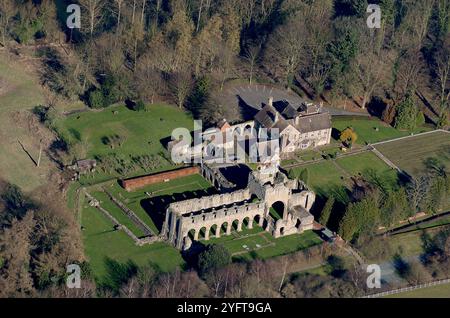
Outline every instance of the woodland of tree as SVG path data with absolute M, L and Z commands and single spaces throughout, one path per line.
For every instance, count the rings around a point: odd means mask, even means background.
M 40 80 L 57 98 L 49 98 L 47 107 L 58 109 L 57 99 L 73 102 L 80 100 L 94 109 L 129 100 L 134 101 L 139 109 L 158 102 L 169 102 L 212 124 L 223 117 L 233 121 L 241 119 L 239 111 L 219 104 L 214 95 L 232 81 L 273 83 L 315 100 L 322 100 L 339 107 L 341 100 L 350 100 L 400 129 L 411 129 L 424 121 L 423 114 L 438 127 L 447 126 L 450 98 L 450 0 L 372 0 L 382 8 L 381 29 L 371 30 L 366 26 L 366 0 L 15 0 L 0 0 L 0 47 L 14 54 L 18 48 L 31 48 L 35 57 L 41 61 Z M 109 283 L 103 286 L 95 284 L 83 254 L 78 227 L 71 212 L 63 208 L 66 204 L 48 196 L 55 192 L 44 189 L 28 197 L 15 186 L 2 182 L 0 188 L 0 297 L 23 296 L 57 296 L 187 297 L 202 296 L 233 297 L 339 297 L 361 295 L 364 274 L 354 265 L 344 267 L 339 257 L 323 251 L 314 252 L 327 259 L 333 271 L 323 277 L 313 274 L 286 276 L 286 264 L 312 257 L 308 252 L 274 260 L 229 264 L 226 255 L 205 254 L 200 263 L 185 271 L 161 273 L 151 267 L 138 268 L 133 264 L 121 264 L 109 260 Z M 329 220 L 331 212 L 344 201 L 335 195 L 326 204 L 320 221 L 330 225 L 348 240 L 365 241 L 376 226 L 388 226 L 424 208 L 436 211 L 449 192 L 449 177 L 433 167 L 428 174 L 389 189 L 384 187 L 376 178 L 358 183 L 344 202 L 339 220 Z M 403 272 L 413 280 L 448 276 L 449 232 L 444 232 L 427 244 L 427 274 L 416 264 Z M 64 287 L 65 266 L 70 263 L 82 264 L 84 284 L 82 290 L 69 290 Z M 77 2 L 81 8 L 81 29 L 68 29 L 66 5 Z M 306 169 L 301 178 L 308 178 Z
M 59 95 L 71 100 L 80 98 L 91 107 L 106 107 L 113 103 L 129 99 L 153 103 L 157 101 L 169 101 L 212 123 L 223 117 L 237 121 L 240 117 L 239 111 L 219 105 L 213 93 L 221 90 L 231 80 L 254 82 L 277 83 L 306 97 L 327 102 L 339 106 L 341 100 L 350 100 L 362 108 L 368 108 L 392 125 L 397 114 L 396 127 L 407 128 L 412 124 L 409 118 L 418 113 L 418 107 L 425 107 L 427 116 L 438 126 L 445 126 L 449 107 L 450 63 L 450 0 L 378 0 L 370 1 L 380 5 L 382 14 L 381 29 L 369 29 L 366 24 L 367 0 L 79 0 L 75 1 L 29 0 L 3 0 L 0 5 L 0 40 L 2 46 L 64 43 L 64 51 L 57 46 L 43 46 L 35 53 L 44 60 L 41 81 Z M 67 14 L 65 9 L 69 2 L 81 5 L 81 29 L 68 29 L 66 25 Z

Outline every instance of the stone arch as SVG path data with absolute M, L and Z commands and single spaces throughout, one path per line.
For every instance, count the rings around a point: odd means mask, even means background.
M 286 210 L 286 204 L 282 201 L 279 200 L 272 203 L 269 209 L 269 213 L 275 221 L 281 219 L 283 219 L 284 214 Z
M 251 138 L 255 136 L 255 134 L 254 127 L 250 124 L 246 124 L 243 130 L 243 131 L 242 135 L 246 138 Z
M 261 214 L 256 214 L 253 218 L 253 222 L 255 222 L 258 226 L 263 227 L 264 218 L 263 217 Z
M 196 229 L 192 229 L 188 231 L 187 235 L 191 240 L 192 241 L 196 240 L 199 237 L 197 236 L 198 234 L 196 230 Z
M 242 220 L 243 227 L 245 227 L 247 229 L 252 229 L 253 227 L 253 218 L 252 218 L 248 216 L 246 217 Z
M 232 135 L 234 136 L 243 134 L 242 133 L 241 129 L 239 126 L 234 129 Z
M 268 219 L 263 218 L 262 224 L 262 228 L 265 230 L 267 230 L 269 224 L 267 220 Z
M 230 234 L 228 232 L 229 225 L 229 222 L 227 221 L 225 222 L 223 222 L 220 226 L 220 234 L 226 235 Z
M 218 226 L 217 224 L 213 224 L 209 229 L 209 237 L 218 237 L 216 236 L 217 234 L 217 230 Z
M 232 224 L 232 231 L 239 231 L 240 221 L 241 220 L 236 219 L 234 220 L 233 220 L 231 224 Z
M 208 230 L 206 226 L 204 226 L 200 228 L 198 232 L 199 232 L 198 239 L 201 240 L 206 239 L 208 234 Z

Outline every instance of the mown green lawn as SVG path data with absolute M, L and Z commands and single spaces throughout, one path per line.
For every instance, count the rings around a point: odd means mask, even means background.
M 165 243 L 156 243 L 139 247 L 134 244 L 133 240 L 126 235 L 123 231 L 113 229 L 112 223 L 97 209 L 90 207 L 85 207 L 82 216 L 82 224 L 83 228 L 82 232 L 84 244 L 85 252 L 96 279 L 101 282 L 105 280 L 108 269 L 105 261 L 109 258 L 121 263 L 125 263 L 131 261 L 139 266 L 152 265 L 157 267 L 164 271 L 169 271 L 185 264 L 179 252 L 179 251 Z
M 111 152 L 134 155 L 145 154 L 155 154 L 164 149 L 159 141 L 164 138 L 170 137 L 172 130 L 179 127 L 183 127 L 192 130 L 193 126 L 193 119 L 185 112 L 173 106 L 156 104 L 149 107 L 147 111 L 138 112 L 130 110 L 124 106 L 115 106 L 106 108 L 100 111 L 91 111 L 71 115 L 57 125 L 70 141 L 86 141 L 88 150 L 87 155 L 92 156 L 111 153 Z M 120 135 L 125 137 L 125 141 L 121 147 L 113 149 L 103 143 L 102 138 L 114 135 Z
M 373 172 L 376 172 L 377 177 L 381 178 L 382 182 L 386 185 L 394 186 L 398 181 L 398 175 L 397 170 L 393 169 L 386 164 L 372 152 L 366 152 L 353 156 L 349 156 L 337 159 L 337 164 L 348 172 L 351 176 L 355 176 L 360 175 L 370 178 L 372 176 L 368 176 Z
M 344 175 L 338 171 L 331 161 L 322 161 L 322 162 L 311 164 L 305 166 L 292 168 L 299 171 L 301 171 L 308 168 L 309 174 L 309 178 L 308 185 L 315 191 L 322 193 L 326 193 L 328 189 L 334 188 L 336 186 L 340 187 L 345 185 L 345 175 Z
M 433 158 L 436 159 L 445 166 L 447 171 L 450 171 L 450 134 L 448 133 L 436 131 L 435 132 L 419 136 L 416 136 L 375 146 L 375 147 L 395 164 L 408 173 L 412 175 L 418 175 L 427 171 L 427 159 Z
M 265 231 L 254 222 L 253 229 L 249 229 L 244 226 L 242 231 L 238 232 L 233 228 L 231 235 L 227 236 L 223 235 L 219 238 L 214 238 L 214 233 L 210 233 L 210 239 L 206 241 L 202 239 L 199 241 L 205 244 L 221 244 L 229 250 L 235 260 L 251 260 L 256 258 L 261 259 L 265 259 L 286 254 L 305 249 L 323 242 L 320 238 L 314 231 L 307 231 L 301 234 L 296 234 L 278 238 L 274 238 L 271 234 Z
M 161 183 L 150 185 L 135 191 L 129 192 L 125 190 L 116 182 L 112 182 L 105 187 L 107 191 L 111 192 L 113 196 L 120 200 L 129 207 L 132 211 L 136 213 L 140 219 L 150 227 L 155 233 L 159 233 L 159 230 L 154 220 L 154 214 L 166 213 L 159 205 L 149 206 L 149 210 L 144 209 L 143 204 L 143 200 L 155 200 L 157 201 L 164 196 L 165 200 L 169 200 L 171 196 L 176 195 L 178 199 L 182 199 L 181 194 L 185 194 L 190 193 L 194 196 L 202 196 L 207 195 L 207 188 L 211 193 L 213 190 L 211 184 L 199 174 L 194 174 L 196 175 L 187 176 Z M 150 198 L 146 193 L 152 193 Z
M 287 254 L 291 253 L 311 247 L 322 243 L 322 241 L 316 233 L 312 231 L 307 231 L 303 233 L 291 235 L 278 238 L 274 238 L 270 233 L 264 232 L 263 234 L 266 240 L 271 242 L 273 244 L 267 244 L 264 248 L 257 249 L 248 253 L 242 254 L 235 257 L 236 259 L 247 260 L 255 259 L 256 258 L 261 259 L 265 259 L 273 257 Z M 250 248 L 254 246 L 249 245 Z
M 332 121 L 333 128 L 337 129 L 338 131 L 342 131 L 348 127 L 352 127 L 358 135 L 357 143 L 360 144 L 373 143 L 377 142 L 405 136 L 409 135 L 412 132 L 406 131 L 401 131 L 396 129 L 377 119 L 364 118 L 338 117 L 334 117 Z M 420 127 L 413 132 L 417 133 L 430 130 L 430 128 L 426 127 Z
M 59 134 L 69 143 L 78 147 L 80 155 L 90 158 L 115 154 L 123 160 L 129 160 L 133 157 L 145 155 L 159 156 L 160 164 L 149 172 L 138 169 L 130 172 L 131 176 L 147 173 L 177 168 L 170 160 L 170 155 L 160 141 L 170 137 L 174 128 L 185 128 L 192 131 L 193 125 L 193 118 L 185 112 L 173 106 L 158 104 L 149 106 L 147 111 L 138 112 L 130 110 L 124 106 L 112 106 L 99 111 L 90 111 L 73 114 L 58 121 L 55 126 Z M 82 183 L 92 184 L 120 176 L 115 172 L 104 172 L 98 169 L 95 174 L 82 178 Z M 104 139 L 118 135 L 124 140 L 120 146 L 116 144 L 113 149 Z
M 386 296 L 385 298 L 450 298 L 450 283 L 446 283 L 448 284 L 443 284 L 435 286 L 419 289 L 412 291 Z
M 110 199 L 106 193 L 99 191 L 97 191 L 90 194 L 99 201 L 101 206 L 106 210 L 121 224 L 127 227 L 131 232 L 138 237 L 144 236 L 144 232 L 138 227 L 136 225 L 115 203 Z
M 377 177 L 382 178 L 383 182 L 387 182 L 394 186 L 398 180 L 397 172 L 388 166 L 372 152 L 364 152 L 359 154 L 342 157 L 335 160 L 335 163 L 331 160 L 327 160 L 299 167 L 293 169 L 300 171 L 308 168 L 309 176 L 308 185 L 318 194 L 327 197 L 332 193 L 337 194 L 336 191 L 351 185 L 351 177 L 361 175 L 366 176 L 376 171 Z

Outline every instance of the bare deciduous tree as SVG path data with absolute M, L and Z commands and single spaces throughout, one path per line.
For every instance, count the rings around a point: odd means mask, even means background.
M 0 1 L 0 26 L 2 37 L 2 45 L 6 47 L 6 37 L 7 35 L 10 22 L 15 13 L 17 9 L 14 0 L 4 0 Z
M 79 0 L 79 2 L 81 6 L 86 12 L 87 19 L 88 29 L 89 34 L 92 36 L 98 24 L 100 23 L 103 16 L 103 13 L 105 2 L 104 0 Z
M 247 48 L 244 55 L 244 59 L 248 62 L 250 68 L 249 73 L 249 84 L 251 85 L 253 81 L 253 77 L 254 69 L 258 60 L 261 49 L 261 45 L 257 45 L 255 46 L 251 46 Z
M 192 88 L 193 82 L 191 75 L 188 71 L 183 71 L 173 74 L 171 81 L 171 86 L 173 93 L 175 99 L 178 107 L 181 108 L 185 105 L 186 100 Z
M 442 114 L 449 107 L 450 93 L 450 48 L 446 45 L 437 56 L 436 61 L 435 71 L 437 75 L 437 79 L 439 91 L 439 109 Z M 450 46 L 450 40 L 447 40 L 448 44 Z

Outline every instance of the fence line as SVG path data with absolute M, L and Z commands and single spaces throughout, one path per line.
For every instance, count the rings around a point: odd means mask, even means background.
M 397 141 L 405 139 L 429 134 L 439 132 L 450 133 L 449 131 L 441 129 L 435 129 L 437 130 L 433 130 L 426 132 L 420 133 L 406 136 L 388 140 L 374 143 L 370 144 L 370 145 L 374 146 Z
M 444 280 L 440 280 L 422 284 L 417 285 L 413 286 L 410 286 L 398 289 L 391 290 L 379 293 L 364 296 L 361 298 L 376 298 L 391 295 L 405 292 L 412 291 L 424 288 L 440 285 L 450 283 L 450 279 L 442 279 Z

